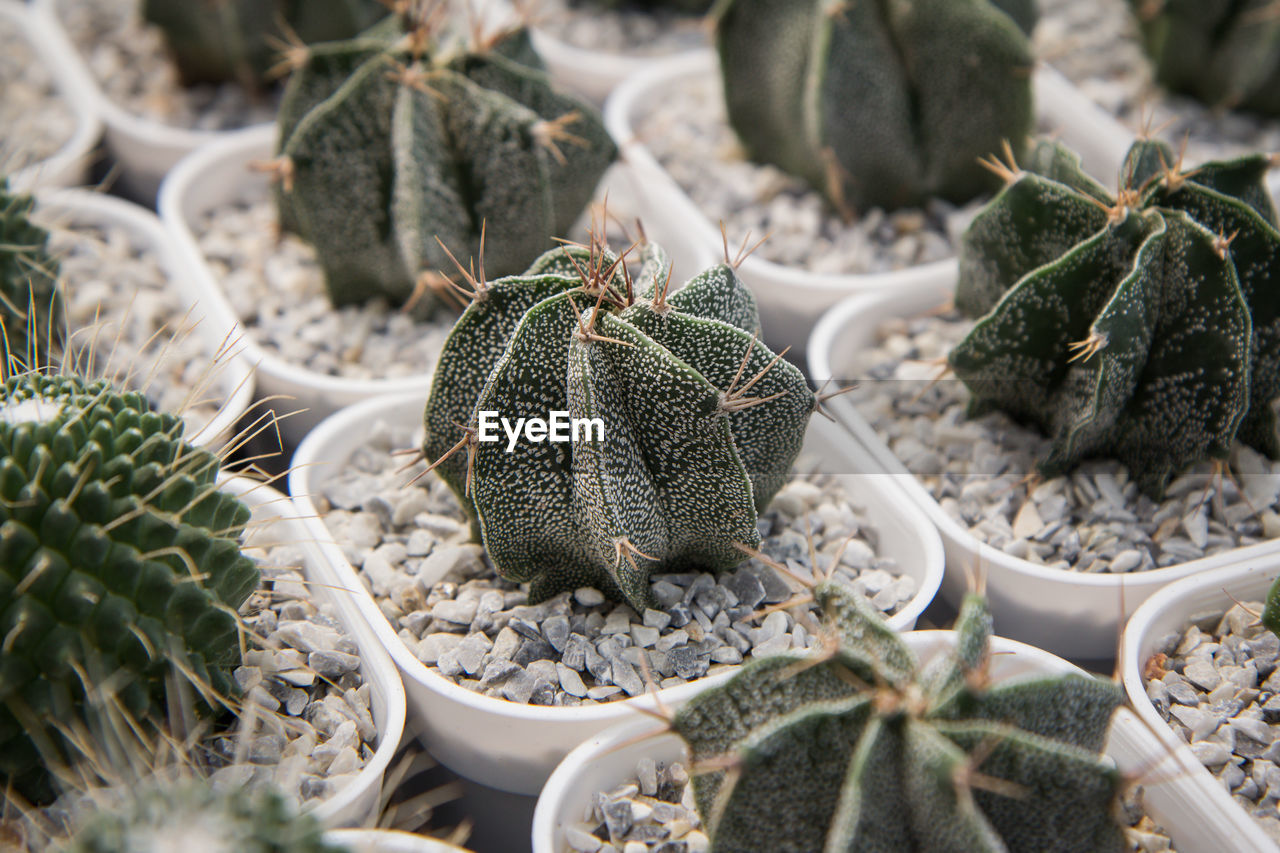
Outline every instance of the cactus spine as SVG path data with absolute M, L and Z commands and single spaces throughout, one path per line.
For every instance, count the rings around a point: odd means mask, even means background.
M 6 178 L 0 178 L 0 333 L 0 378 L 47 363 L 52 349 L 60 346 L 64 337 L 64 319 L 57 284 L 60 264 L 48 248 L 48 232 L 30 220 L 34 201 L 30 196 L 9 192 Z

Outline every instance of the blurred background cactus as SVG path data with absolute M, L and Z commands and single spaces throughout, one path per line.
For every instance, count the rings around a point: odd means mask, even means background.
M 489 37 L 455 32 L 441 3 L 418 3 L 356 39 L 319 46 L 301 56 L 287 89 L 280 116 L 281 221 L 315 246 L 333 302 L 338 305 L 384 297 L 397 304 L 409 301 L 427 312 L 445 302 L 452 267 L 447 249 L 463 259 L 480 257 L 484 239 L 484 264 L 493 275 L 517 274 L 553 245 L 552 236 L 567 233 L 617 152 L 595 108 L 555 89 L 541 69 L 523 28 Z
M 1089 455 L 1117 457 L 1146 494 L 1159 498 L 1170 478 L 1200 459 L 1226 460 L 1236 438 L 1274 459 L 1280 457 L 1275 402 L 1280 395 L 1280 306 L 1272 280 L 1280 255 L 1276 216 L 1263 181 L 1271 160 L 1262 155 L 1209 163 L 1188 171 L 1167 144 L 1143 139 L 1129 150 L 1119 193 L 1114 197 L 1080 170 L 1078 159 L 1056 143 L 1042 143 L 1024 168 L 1011 161 L 994 167 L 1004 175 L 1006 187 L 975 219 L 962 241 L 956 304 L 979 321 L 949 356 L 950 365 L 973 393 L 975 413 L 997 408 L 1048 433 L 1053 445 L 1038 467 L 1048 476 L 1064 472 Z
M 1020 148 L 1033 126 L 1031 78 L 1034 60 L 1024 31 L 1034 20 L 1034 7 L 1024 0 L 1003 4 L 1008 13 L 987 0 L 896 0 L 851 3 L 840 0 L 723 0 L 713 9 L 729 120 L 751 156 L 804 178 L 848 218 L 869 207 L 897 208 L 917 204 L 933 196 L 961 204 L 996 186 L 976 163 L 1007 139 Z
M 1154 64 L 1156 79 L 1169 90 L 1194 97 L 1212 107 L 1247 110 L 1267 115 L 1280 115 L 1280 9 L 1273 0 L 1129 0 L 1141 28 L 1144 45 Z
M 184 85 L 235 82 L 254 92 L 269 84 L 283 48 L 350 38 L 388 15 L 388 6 L 380 0 L 143 0 L 144 20 L 160 27 Z
M 956 644 L 923 669 L 908 646 L 863 598 L 831 582 L 819 582 L 812 592 L 822 611 L 827 652 L 792 652 L 751 661 L 726 684 L 699 693 L 676 713 L 672 727 L 690 746 L 696 802 L 717 853 L 766 850 L 825 851 L 880 850 L 1118 853 L 1129 848 L 1116 816 L 1124 778 L 1102 751 L 1114 711 L 1125 699 L 1120 686 L 1084 675 L 1042 676 L 993 686 L 989 673 L 991 618 L 984 599 L 974 593 L 965 598 L 955 628 Z
M 552 251 L 524 274 L 477 285 L 477 295 L 455 326 L 439 360 L 425 414 L 425 455 L 477 519 L 489 557 L 504 578 L 530 583 L 531 602 L 588 584 L 631 603 L 640 613 L 650 602 L 649 574 L 691 567 L 724 570 L 747 558 L 739 546 L 758 545 L 757 515 L 782 485 L 801 446 L 816 400 L 799 371 L 758 342 L 759 323 L 754 299 L 728 263 L 709 268 L 669 296 L 671 264 L 659 246 L 646 244 L 633 271 L 599 244 Z M 566 443 L 521 440 L 513 445 L 477 441 L 478 413 L 486 410 L 514 420 L 560 411 L 575 419 L 601 418 L 603 437 Z
M 65 320 L 58 291 L 59 263 L 48 247 L 49 233 L 30 219 L 34 203 L 31 196 L 9 192 L 7 178 L 0 177 L 0 326 L 3 330 L 0 355 L 0 379 L 50 361 L 62 344 L 65 336 Z
M 76 378 L 27 373 L 5 383 L 0 412 L 0 637 L 0 778 L 30 799 L 48 799 L 57 778 L 81 781 L 72 769 L 103 736 L 94 729 L 122 723 L 146 738 L 167 730 L 175 708 L 216 709 L 236 690 L 230 672 L 240 661 L 237 609 L 256 586 L 260 575 L 253 562 L 241 554 L 237 537 L 250 513 L 237 499 L 216 489 L 219 458 L 184 443 L 181 418 L 151 411 L 143 395 Z

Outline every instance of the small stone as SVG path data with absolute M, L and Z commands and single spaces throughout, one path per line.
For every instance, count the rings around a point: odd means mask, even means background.
M 462 626 L 469 626 L 476 615 L 479 600 L 472 599 L 467 601 L 455 600 L 444 600 L 435 604 L 431 611 L 432 618 Z
M 423 663 L 427 665 L 436 665 L 443 655 L 454 652 L 464 639 L 462 635 L 441 632 L 429 634 L 420 641 L 415 650 L 415 656 Z
M 308 655 L 308 666 L 321 676 L 331 680 L 336 680 L 346 673 L 356 671 L 360 663 L 359 657 L 335 651 L 316 651 Z
M 647 608 L 643 615 L 643 626 L 660 631 L 667 629 L 671 622 L 671 616 L 663 611 L 655 610 L 651 608 Z
M 601 840 L 586 830 L 575 826 L 570 826 L 565 828 L 565 841 L 576 853 L 599 853 L 602 844 Z
M 1184 669 L 1183 674 L 1188 681 L 1206 691 L 1211 691 L 1221 683 L 1222 679 L 1217 669 L 1209 661 L 1197 661 L 1188 663 Z
M 1110 569 L 1112 573 L 1123 573 L 1131 571 L 1141 565 L 1142 561 L 1142 552 L 1135 549 L 1126 549 L 1116 554 L 1111 560 Z
M 585 697 L 589 693 L 579 673 L 574 669 L 562 663 L 556 663 L 556 670 L 558 679 L 562 689 L 567 693 L 576 697 Z
M 564 614 L 548 617 L 542 624 L 542 634 L 556 652 L 563 652 L 570 632 L 569 619 Z
M 604 603 L 606 599 L 603 593 L 591 587 L 582 587 L 575 590 L 574 595 L 575 600 L 581 605 L 585 607 L 593 607 Z
M 637 774 L 640 792 L 647 796 L 655 796 L 657 789 L 657 773 L 655 760 L 646 756 L 637 763 Z

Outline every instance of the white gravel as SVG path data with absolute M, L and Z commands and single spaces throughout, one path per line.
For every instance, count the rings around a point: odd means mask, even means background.
M 605 9 L 590 0 L 542 0 L 536 7 L 532 20 L 536 29 L 555 39 L 584 50 L 640 57 L 664 56 L 681 51 L 708 46 L 707 26 L 700 16 L 675 13 L 665 9 L 645 10 L 634 8 Z
M 20 29 L 7 18 L 0 17 L 0 106 L 0 174 L 16 171 L 53 155 L 72 138 L 76 128 L 76 117 L 67 101 L 59 94 L 49 70 L 36 54 Z

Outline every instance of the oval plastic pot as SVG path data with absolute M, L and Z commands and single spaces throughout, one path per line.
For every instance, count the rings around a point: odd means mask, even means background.
M 534 46 L 546 65 L 554 81 L 567 89 L 585 96 L 597 105 L 604 103 L 609 95 L 625 80 L 674 57 L 680 56 L 689 51 L 681 51 L 663 56 L 642 56 L 593 50 L 573 45 L 535 26 L 531 33 Z
M 229 338 L 219 324 L 210 320 L 212 302 L 208 289 L 202 286 L 189 261 L 177 250 L 170 235 L 153 212 L 121 199 L 85 190 L 52 190 L 38 193 L 36 197 L 41 215 L 73 229 L 75 225 L 120 227 L 133 236 L 158 263 L 181 307 L 170 320 L 171 324 L 182 323 L 183 328 L 168 331 L 194 334 L 201 340 L 212 361 L 211 384 L 224 402 L 217 415 L 197 432 L 188 435 L 187 441 L 199 446 L 221 446 L 230 438 L 240 417 L 246 412 L 254 393 L 253 368 L 233 338 Z
M 719 74 L 716 53 L 707 49 L 656 62 L 621 83 L 605 105 L 606 125 L 622 149 L 627 175 L 634 183 L 647 233 L 671 253 L 678 280 L 723 259 L 722 237 L 718 224 L 705 215 L 659 162 L 643 141 L 644 116 L 664 100 L 666 93 Z M 739 273 L 756 295 L 764 322 L 764 338 L 775 351 L 790 345 L 800 352 L 814 324 L 823 311 L 852 294 L 877 290 L 925 288 L 954 280 L 956 264 L 953 258 L 891 272 L 868 274 L 818 274 L 767 261 L 757 252 L 740 265 Z M 1112 118 L 1077 91 L 1054 70 L 1043 65 L 1035 71 L 1034 86 L 1039 122 L 1060 130 L 1060 138 L 1078 152 L 1086 169 L 1110 183 L 1118 172 L 1131 138 Z
M 362 613 L 384 643 L 404 675 L 414 725 L 433 755 L 450 769 L 485 786 L 520 794 L 536 794 L 559 760 L 587 736 L 637 714 L 635 707 L 653 708 L 651 696 L 574 708 L 524 705 L 473 693 L 423 665 L 398 637 L 319 518 L 310 499 L 363 442 L 371 424 L 379 421 L 398 426 L 420 426 L 425 398 L 399 396 L 367 401 L 329 418 L 306 439 L 295 456 L 289 484 L 294 500 L 316 528 L 316 536 L 344 587 L 353 589 Z M 917 580 L 918 592 L 905 608 L 889 620 L 896 629 L 909 630 L 934 596 L 941 577 L 941 547 L 933 530 L 886 477 L 863 473 L 871 462 L 836 426 L 816 416 L 811 424 L 801 457 L 822 460 L 821 469 L 841 476 L 853 501 L 863 508 L 880 533 L 880 551 Z M 669 705 L 677 704 L 716 676 L 692 684 L 660 690 L 658 695 Z
M 352 596 L 344 593 L 342 583 L 334 574 L 308 526 L 290 499 L 267 485 L 241 477 L 223 476 L 220 480 L 220 488 L 237 496 L 251 508 L 255 522 L 270 519 L 272 523 L 254 529 L 252 536 L 266 543 L 286 543 L 300 548 L 303 554 L 303 572 L 314 596 L 333 605 L 346 633 L 357 645 L 362 678 L 371 686 L 370 709 L 380 738 L 374 755 L 349 783 L 313 808 L 313 814 L 327 827 L 366 825 L 375 821 L 380 808 L 383 779 L 402 738 L 406 717 L 406 699 L 400 676 L 378 637 L 371 631 L 359 613 Z M 388 848 L 408 851 L 412 848 Z
M 343 829 L 326 832 L 325 837 L 326 842 L 344 847 L 350 853 L 467 853 L 465 849 L 434 838 L 399 831 L 367 829 Z
M 897 477 L 915 508 L 938 528 L 945 546 L 947 570 L 941 589 L 945 599 L 957 604 L 967 588 L 967 573 L 979 567 L 986 572 L 991 607 L 1001 634 L 1076 659 L 1104 659 L 1113 657 L 1120 624 L 1149 596 L 1175 580 L 1219 566 L 1280 554 L 1280 541 L 1261 543 L 1192 561 L 1146 571 L 1123 574 L 1073 572 L 1045 567 L 1007 554 L 980 541 L 941 508 L 938 502 L 906 468 L 847 399 L 837 396 L 826 405 L 868 451 L 879 471 Z M 934 289 L 854 296 L 825 313 L 815 328 L 808 347 L 809 372 L 813 381 L 856 379 L 851 367 L 857 354 L 873 346 L 879 326 L 890 318 L 921 315 L 935 309 L 951 297 L 954 281 Z
M 656 728 L 655 720 L 629 722 L 594 736 L 580 745 L 556 768 L 539 799 L 533 823 L 533 853 L 566 853 L 565 827 L 580 823 L 596 792 L 608 791 L 634 777 L 637 761 L 647 756 L 659 761 L 687 761 L 683 743 L 674 734 L 633 742 L 637 737 Z M 1248 837 L 1233 821 L 1233 816 L 1220 811 L 1201 798 L 1199 788 L 1177 777 L 1170 781 L 1146 783 L 1144 801 L 1149 815 L 1169 833 L 1179 853 L 1217 853 L 1258 849 L 1244 844 Z M 1148 778 L 1164 777 L 1163 747 L 1130 712 L 1123 708 L 1116 713 L 1106 750 L 1122 771 L 1137 772 Z M 998 637 L 992 639 L 992 676 L 996 681 L 1081 671 L 1077 667 L 1040 649 Z M 904 637 L 923 663 L 954 648 L 954 634 L 949 631 L 916 631 Z
M 48 71 L 60 96 L 75 115 L 75 128 L 69 139 L 53 154 L 42 160 L 24 165 L 9 176 L 10 188 L 27 191 L 37 188 L 67 187 L 87 183 L 95 147 L 102 136 L 103 130 L 91 91 L 92 82 L 61 29 L 37 8 L 12 0 L 0 0 L 0 18 L 20 29 L 41 63 Z
M 1143 721 L 1176 758 L 1187 785 L 1197 789 L 1199 798 L 1240 825 L 1242 842 L 1218 848 L 1249 853 L 1275 853 L 1278 848 L 1204 765 L 1197 760 L 1186 744 L 1168 725 L 1148 698 L 1142 673 L 1146 663 L 1164 638 L 1205 617 L 1225 613 L 1237 601 L 1264 600 L 1272 583 L 1280 574 L 1280 557 L 1203 572 L 1171 584 L 1153 595 L 1138 608 L 1125 628 L 1120 655 L 1123 682 L 1131 704 Z

